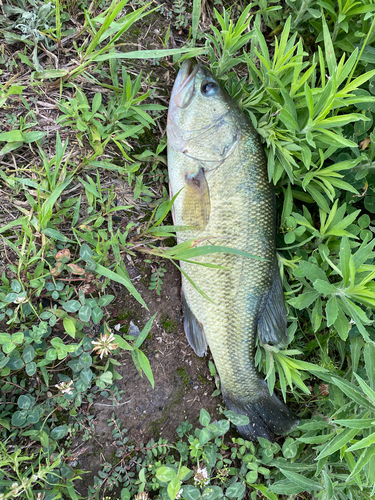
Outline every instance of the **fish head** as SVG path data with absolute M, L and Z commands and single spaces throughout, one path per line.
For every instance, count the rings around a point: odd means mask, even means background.
M 169 108 L 167 129 L 169 146 L 191 158 L 198 160 L 203 167 L 208 170 L 218 167 L 234 152 L 238 144 L 243 126 L 244 117 L 237 106 L 219 84 L 212 74 L 205 66 L 198 64 L 193 68 L 191 60 L 186 60 L 182 65 L 175 82 L 172 93 Z

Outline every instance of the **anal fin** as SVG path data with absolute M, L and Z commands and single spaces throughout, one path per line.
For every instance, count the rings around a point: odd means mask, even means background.
M 286 329 L 287 323 L 287 317 L 284 294 L 279 269 L 276 261 L 272 285 L 264 304 L 258 322 L 258 337 L 261 343 L 267 344 L 271 344 L 283 347 L 287 345 L 289 341 Z
M 208 344 L 205 336 L 203 326 L 198 322 L 196 318 L 193 314 L 189 306 L 183 293 L 182 294 L 183 309 L 184 319 L 184 328 L 188 342 L 198 356 L 203 357 L 207 352 L 207 348 Z

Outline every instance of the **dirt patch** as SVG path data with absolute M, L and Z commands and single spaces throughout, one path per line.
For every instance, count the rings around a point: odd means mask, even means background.
M 113 326 L 120 324 L 125 332 L 131 321 L 141 330 L 153 314 L 157 314 L 149 336 L 141 347 L 149 359 L 155 380 L 155 389 L 145 377 L 141 378 L 129 354 L 125 353 L 118 359 L 123 365 L 117 369 L 123 378 L 117 381 L 118 389 L 124 391 L 119 406 L 113 406 L 108 399 L 97 399 L 90 409 L 90 413 L 95 415 L 92 421 L 94 427 L 91 439 L 83 443 L 81 437 L 76 439 L 71 449 L 86 449 L 85 453 L 80 455 L 78 461 L 78 467 L 90 473 L 83 475 L 83 480 L 76 483 L 76 489 L 81 495 L 85 495 L 89 485 L 93 485 L 93 478 L 98 472 L 105 460 L 112 462 L 116 449 L 113 443 L 112 430 L 107 421 L 114 415 L 128 431 L 128 436 L 133 443 L 147 442 L 150 438 L 176 440 L 176 428 L 186 419 L 193 424 L 197 423 L 201 408 L 207 409 L 210 414 L 217 417 L 218 413 L 217 406 L 221 401 L 220 397 L 210 397 L 216 387 L 208 369 L 208 358 L 198 358 L 187 342 L 183 328 L 183 319 L 181 311 L 180 282 L 180 272 L 169 262 L 163 266 L 168 270 L 164 277 L 160 296 L 148 289 L 149 278 L 146 265 L 141 259 L 128 265 L 128 272 L 138 290 L 148 306 L 149 311 L 141 307 L 139 303 L 124 290 L 115 290 L 117 297 L 111 313 L 113 318 L 110 322 Z

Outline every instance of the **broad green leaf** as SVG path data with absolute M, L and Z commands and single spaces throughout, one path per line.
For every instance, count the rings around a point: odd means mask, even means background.
M 168 482 L 175 478 L 177 476 L 176 471 L 172 468 L 168 466 L 162 466 L 157 469 L 156 474 L 156 478 L 161 481 L 164 482 Z
M 117 273 L 99 264 L 96 264 L 95 271 L 99 274 L 108 278 L 113 281 L 117 282 L 125 286 L 128 290 L 139 303 L 147 309 L 148 308 L 141 296 L 132 283 L 128 277 L 125 277 L 124 273 L 120 274 L 122 269 L 117 269 Z
M 362 439 L 353 445 L 349 447 L 346 451 L 351 452 L 359 449 L 366 448 L 375 443 L 375 432 Z
M 331 455 L 343 447 L 347 445 L 347 443 L 357 435 L 361 431 L 358 429 L 354 429 L 346 428 L 340 433 L 331 441 L 327 445 L 320 453 L 315 460 L 320 460 L 325 457 Z
M 225 496 L 230 499 L 236 499 L 241 500 L 243 497 L 245 493 L 246 487 L 242 482 L 235 482 L 228 487 L 225 492 Z
M 115 341 L 116 345 L 122 349 L 131 351 L 134 350 L 133 346 L 132 346 L 124 339 L 119 335 L 115 335 Z
M 72 338 L 76 338 L 75 337 L 76 330 L 75 323 L 72 319 L 68 318 L 64 318 L 63 321 L 63 325 L 65 329 L 65 330 Z
M 150 319 L 147 323 L 134 343 L 134 347 L 137 348 L 139 348 L 142 344 L 146 338 L 152 326 L 152 325 L 157 313 L 155 313 Z
M 34 348 L 30 345 L 28 345 L 24 347 L 22 356 L 26 364 L 32 362 L 35 356 L 35 352 Z
M 250 418 L 245 415 L 238 414 L 232 411 L 228 410 L 224 412 L 224 414 L 234 425 L 239 426 L 244 426 L 249 424 L 249 419 Z
M 289 471 L 280 468 L 280 470 L 285 476 L 288 479 L 300 487 L 304 487 L 304 491 L 314 491 L 323 489 L 322 485 L 306 477 L 296 473 Z
M 338 304 L 337 300 L 335 296 L 331 296 L 327 302 L 325 312 L 326 310 L 327 327 L 331 326 L 336 321 L 338 314 Z
M 313 284 L 314 288 L 320 293 L 325 296 L 326 296 L 330 294 L 335 294 L 335 296 L 338 292 L 336 286 L 331 284 L 324 280 L 318 279 Z
M 77 312 L 80 309 L 81 305 L 79 301 L 75 300 L 70 300 L 62 304 L 63 309 L 68 312 L 71 313 Z
M 309 291 L 305 291 L 299 295 L 295 298 L 291 299 L 288 301 L 292 306 L 297 308 L 298 309 L 304 309 L 308 307 L 319 297 L 319 293 L 317 291 L 313 290 L 307 290 Z
M 67 425 L 62 425 L 54 428 L 52 430 L 50 434 L 50 438 L 53 439 L 57 440 L 61 439 L 67 435 L 69 430 L 69 426 Z
M 200 415 L 199 419 L 200 423 L 202 426 L 206 426 L 209 425 L 211 419 L 209 414 L 206 410 L 202 408 L 200 412 Z
M 364 349 L 364 355 L 365 365 L 367 376 L 369 380 L 371 389 L 375 391 L 375 347 L 373 343 L 366 343 Z
M 369 461 L 373 456 L 375 453 L 375 444 L 372 444 L 363 451 L 357 461 L 349 477 L 350 478 L 354 476 L 363 469 L 363 468 Z
M 168 485 L 167 489 L 168 495 L 171 500 L 175 500 L 176 497 L 181 487 L 181 482 L 179 478 L 178 477 L 174 477 L 170 482 Z
M 375 404 L 373 405 L 365 398 L 361 392 L 358 387 L 344 379 L 340 378 L 333 377 L 332 379 L 333 383 L 339 387 L 345 395 L 346 395 L 363 407 L 371 411 L 375 411 Z M 358 378 L 358 374 L 354 374 Z
M 375 424 L 375 420 L 374 418 L 370 418 L 364 419 L 352 418 L 354 419 L 334 419 L 333 422 L 344 427 L 352 428 L 357 429 L 366 429 L 371 427 Z
M 200 445 L 204 445 L 209 441 L 212 436 L 211 432 L 210 431 L 207 427 L 204 427 L 204 428 L 200 430 L 199 437 L 199 441 Z
M 354 374 L 364 393 L 366 394 L 373 404 L 374 409 L 375 407 L 375 391 L 369 387 L 367 383 L 356 373 L 354 373 Z
M 49 237 L 54 239 L 55 240 L 61 241 L 65 243 L 67 242 L 72 243 L 74 242 L 57 230 L 52 228 L 46 228 L 42 230 L 42 233 Z
M 153 389 L 154 387 L 154 379 L 151 367 L 149 361 L 147 357 L 143 352 L 138 349 L 135 350 L 137 357 L 138 361 L 141 368 L 150 382 L 152 387 Z
M 319 267 L 317 265 L 307 261 L 300 261 L 299 263 L 298 270 L 300 270 L 305 277 L 309 279 L 313 283 L 318 279 L 325 281 L 328 283 L 328 279 L 325 272 Z
M 349 321 L 348 320 L 346 316 L 342 311 L 340 307 L 340 302 L 341 302 L 338 298 L 337 303 L 338 301 L 338 314 L 336 319 L 334 322 L 334 326 L 338 333 L 341 339 L 345 341 L 347 339 L 350 327 Z

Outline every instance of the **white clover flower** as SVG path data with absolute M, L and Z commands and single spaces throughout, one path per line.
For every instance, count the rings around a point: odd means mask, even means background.
M 198 485 L 203 486 L 208 484 L 209 482 L 208 473 L 206 468 L 204 467 L 202 468 L 199 466 L 195 469 L 194 478 L 195 485 Z
M 67 394 L 72 394 L 72 392 L 74 388 L 72 386 L 73 382 L 72 380 L 68 382 L 60 382 L 60 383 L 55 385 L 55 386 L 62 394 L 66 393 Z
M 177 500 L 177 499 L 181 498 L 181 494 L 183 493 L 183 489 L 181 488 L 177 494 L 175 498 L 175 500 Z
M 115 334 L 112 333 L 108 334 L 101 334 L 99 340 L 91 342 L 94 346 L 93 350 L 95 351 L 96 350 L 100 356 L 101 360 L 103 357 L 103 355 L 108 355 L 111 350 L 115 350 L 118 346 L 114 343 L 115 339 L 114 335 Z

